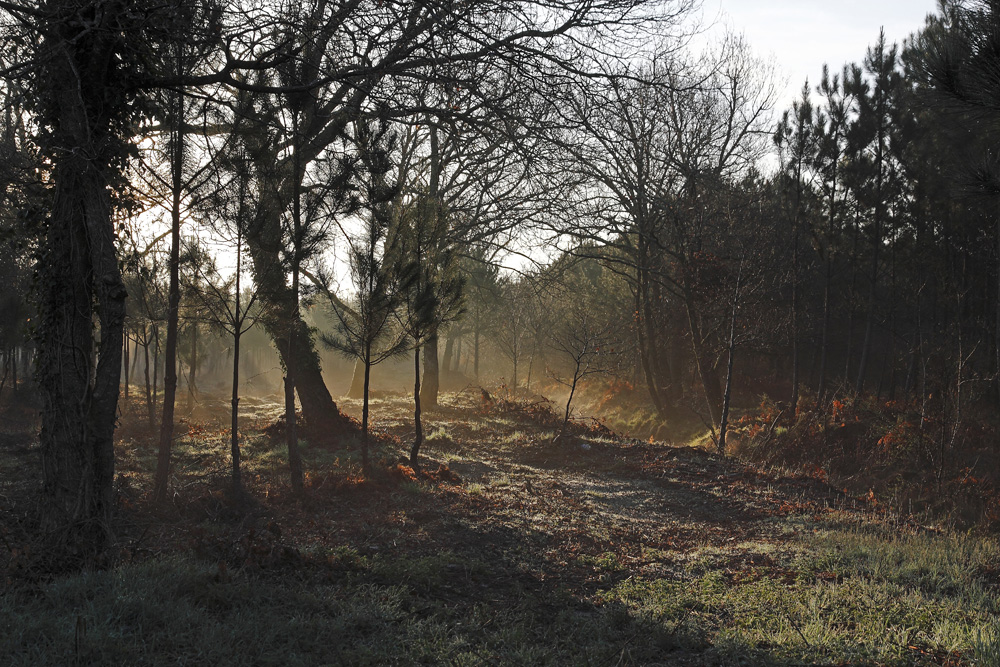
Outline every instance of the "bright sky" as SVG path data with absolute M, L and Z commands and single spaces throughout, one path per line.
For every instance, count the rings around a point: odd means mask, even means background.
M 710 21 L 717 16 L 720 21 L 745 34 L 750 46 L 762 56 L 774 55 L 780 76 L 787 77 L 787 81 L 779 81 L 778 85 L 785 85 L 778 111 L 788 107 L 797 98 L 807 76 L 812 89 L 819 83 L 824 62 L 829 64 L 832 72 L 838 72 L 846 62 L 861 62 L 869 45 L 877 40 L 880 28 L 884 27 L 888 43 L 900 42 L 923 26 L 926 15 L 936 11 L 938 0 L 704 0 L 705 18 Z

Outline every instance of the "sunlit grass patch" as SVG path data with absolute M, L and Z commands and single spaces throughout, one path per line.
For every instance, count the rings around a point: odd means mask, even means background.
M 509 474 L 505 473 L 501 473 L 490 478 L 488 481 L 489 486 L 496 488 L 506 488 L 511 486 L 512 480 Z
M 501 436 L 497 438 L 497 444 L 501 446 L 511 446 L 522 445 L 530 441 L 533 437 L 528 432 L 521 430 L 515 430 L 515 431 Z
M 701 548 L 686 567 L 693 580 L 626 580 L 602 594 L 605 601 L 623 603 L 634 613 L 671 628 L 683 625 L 723 657 L 736 662 L 913 664 L 929 656 L 962 656 L 984 664 L 996 664 L 998 649 L 997 616 L 1000 612 L 1000 591 L 985 576 L 1000 566 L 1000 548 L 995 541 L 928 534 L 901 535 L 880 528 L 841 526 L 831 523 L 791 544 L 791 551 L 747 556 L 744 561 L 733 555 L 755 545 L 745 543 L 734 549 Z

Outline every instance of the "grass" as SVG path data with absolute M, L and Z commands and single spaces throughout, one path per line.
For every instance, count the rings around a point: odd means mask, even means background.
M 468 602 L 459 606 L 438 597 L 453 590 L 452 581 L 481 579 L 485 565 L 444 554 L 422 558 L 352 559 L 350 570 L 323 577 L 262 577 L 236 573 L 221 577 L 217 566 L 184 558 L 173 558 L 122 567 L 117 570 L 66 577 L 42 586 L 33 596 L 6 596 L 0 604 L 0 653 L 6 665 L 108 665 L 125 664 L 308 665 L 324 663 L 362 665 L 435 663 L 439 664 L 609 664 L 619 657 L 628 639 L 641 630 L 644 622 L 614 609 L 564 607 L 560 600 L 534 600 L 524 605 Z
M 307 553 L 311 565 L 290 576 L 252 570 L 225 572 L 216 564 L 185 557 L 173 557 L 56 579 L 30 592 L 0 597 L 0 655 L 6 665 L 216 664 L 220 665 L 399 664 L 639 664 L 672 655 L 700 654 L 708 662 L 727 664 L 928 664 L 944 655 L 987 666 L 999 665 L 998 598 L 978 572 L 997 565 L 997 544 L 957 536 L 913 535 L 898 538 L 874 531 L 830 524 L 800 539 L 781 560 L 735 574 L 704 553 L 687 579 L 629 577 L 587 601 L 556 591 L 520 598 L 519 604 L 495 597 L 493 564 L 448 551 L 424 556 L 387 555 L 365 556 L 348 547 Z M 613 552 L 579 559 L 606 576 L 626 569 Z
M 388 436 L 373 451 L 378 468 L 370 480 L 360 474 L 356 449 L 303 442 L 308 494 L 300 499 L 288 495 L 285 444 L 247 430 L 243 444 L 245 478 L 254 502 L 230 507 L 219 489 L 226 483 L 227 441 L 217 431 L 179 438 L 175 459 L 177 517 L 144 505 L 156 448 L 137 437 L 120 446 L 120 469 L 135 492 L 133 506 L 123 514 L 123 545 L 142 545 L 112 570 L 54 576 L 23 576 L 9 547 L 8 582 L 0 597 L 0 665 L 223 665 L 402 664 L 498 665 L 785 664 L 967 664 L 1000 667 L 1000 545 L 993 537 L 925 531 L 838 494 L 815 480 L 782 477 L 686 448 L 586 435 L 591 451 L 533 443 L 546 429 L 527 419 L 486 430 L 452 412 L 440 424 L 429 418 L 425 471 L 431 472 L 462 443 L 462 480 L 417 475 L 397 462 L 411 436 L 402 399 L 386 402 Z M 4 544 L 17 539 L 18 518 L 8 509 L 0 517 Z M 0 461 L 18 463 L 21 449 L 0 447 Z
M 668 628 L 683 628 L 688 641 L 711 646 L 721 659 L 744 664 L 797 664 L 826 663 L 910 665 L 947 656 L 984 665 L 1000 665 L 1000 637 L 996 620 L 1000 611 L 1000 596 L 990 575 L 1000 564 L 1000 546 L 994 541 L 958 536 L 924 534 L 898 535 L 886 530 L 829 524 L 795 541 L 790 552 L 777 558 L 742 558 L 726 551 L 702 552 L 688 567 L 689 579 L 628 580 L 601 594 L 606 601 L 624 604 L 630 612 Z

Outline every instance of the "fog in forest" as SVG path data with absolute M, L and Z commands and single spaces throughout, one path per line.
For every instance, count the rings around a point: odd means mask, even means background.
M 678 0 L 404 1 L 0 0 L 0 665 L 411 665 L 1000 665 L 1000 1 L 942 0 L 925 16 L 916 6 Z

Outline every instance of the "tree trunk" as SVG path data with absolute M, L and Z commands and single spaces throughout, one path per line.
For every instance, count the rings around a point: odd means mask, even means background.
M 655 334 L 652 319 L 652 309 L 650 305 L 646 273 L 646 269 L 640 267 L 637 271 L 637 280 L 635 300 L 635 310 L 639 321 L 636 328 L 638 349 L 640 354 L 640 359 L 649 395 L 658 414 L 661 418 L 666 416 L 666 404 L 659 383 L 658 377 L 654 369 L 654 363 L 651 347 Z
M 446 343 L 443 358 L 443 372 L 448 373 L 452 371 L 454 359 L 453 358 L 455 350 L 455 337 L 450 333 L 446 338 Z
M 159 391 L 160 383 L 159 385 L 160 353 L 161 351 L 159 329 L 155 322 L 152 327 L 153 337 L 153 367 L 152 390 L 152 397 L 154 412 L 157 406 L 157 395 Z
M 123 336 L 123 361 L 124 383 L 124 397 L 127 404 L 129 397 L 129 377 L 130 355 L 129 339 L 128 336 Z
M 294 181 L 299 176 L 289 169 L 289 161 L 276 166 L 278 156 L 263 151 L 264 157 L 257 164 L 272 182 L 261 193 L 261 201 L 254 218 L 248 226 L 245 242 L 253 264 L 255 281 L 264 316 L 259 320 L 274 344 L 282 363 L 287 368 L 290 362 L 296 370 L 295 387 L 307 427 L 328 433 L 336 433 L 343 430 L 348 423 L 339 410 L 323 380 L 319 357 L 315 349 L 311 332 L 298 314 L 297 299 L 289 287 L 281 255 L 282 243 L 282 217 L 295 195 Z M 294 345 L 289 345 L 290 334 L 293 330 Z M 285 319 L 291 313 L 292 320 Z
M 145 396 L 146 400 L 148 421 L 150 428 L 155 428 L 155 411 L 153 401 L 152 389 L 150 378 L 150 368 L 149 343 L 148 337 L 143 346 L 144 354 L 144 376 Z
M 477 322 L 477 325 L 474 331 L 473 352 L 473 370 L 475 379 L 478 384 L 480 381 L 480 328 Z M 1000 321 L 1000 308 L 998 308 L 998 321 Z
M 347 396 L 349 398 L 363 398 L 365 394 L 364 388 L 365 386 L 365 377 L 366 373 L 365 364 L 362 359 L 356 359 L 352 376 L 351 384 Z
M 414 415 L 415 435 L 414 442 L 411 448 L 410 457 L 410 464 L 415 471 L 419 470 L 418 456 L 423 438 L 421 418 L 421 389 L 420 366 L 420 347 L 418 344 L 414 350 Z
M 366 475 L 370 475 L 369 446 L 369 402 L 370 382 L 371 360 L 371 345 L 366 345 L 365 354 L 365 358 L 363 362 L 363 400 L 362 423 L 362 467 Z
M 111 534 L 110 517 L 113 505 L 114 454 L 113 439 L 120 387 L 126 292 L 119 269 L 108 186 L 109 180 L 102 128 L 95 128 L 91 110 L 101 108 L 103 87 L 91 85 L 96 62 L 110 56 L 107 42 L 115 38 L 89 28 L 71 39 L 60 33 L 50 35 L 55 44 L 45 65 L 58 122 L 52 137 L 56 145 L 53 170 L 55 188 L 39 276 L 41 299 L 38 338 L 38 382 L 43 398 L 40 437 L 43 481 L 42 530 L 60 535 L 63 545 L 78 553 L 100 553 L 109 543 Z M 95 310 L 99 317 L 100 337 L 96 370 L 92 368 L 90 352 L 95 336 L 93 321 Z
M 182 127 L 184 120 L 183 96 L 177 93 L 174 108 L 174 127 L 171 133 L 171 169 L 172 173 L 171 194 L 171 243 L 170 250 L 167 325 L 165 356 L 164 390 L 157 462 L 154 481 L 153 501 L 160 503 L 166 500 L 168 487 L 170 458 L 173 436 L 174 416 L 177 382 L 177 348 L 180 295 L 179 276 L 181 198 L 183 185 L 184 135 Z
M 440 382 L 438 352 L 438 334 L 435 329 L 428 337 L 423 347 L 424 365 L 424 376 L 421 386 L 421 404 L 430 409 L 437 407 Z
M 286 314 L 289 332 L 288 337 L 289 345 L 294 351 L 297 331 L 296 323 L 300 321 L 300 311 L 299 296 L 300 292 L 299 275 L 302 249 L 301 186 L 300 174 L 301 170 L 298 137 L 298 128 L 299 114 L 293 111 L 293 151 L 295 180 L 293 181 L 292 236 L 292 277 L 290 309 Z M 298 445 L 297 422 L 295 407 L 295 399 L 297 360 L 295 355 L 290 355 L 286 364 L 285 392 L 286 436 L 292 494 L 300 495 L 304 488 L 304 474 Z
M 240 300 L 239 287 L 240 283 L 239 272 L 239 258 L 237 262 L 235 309 L 237 320 L 234 329 L 233 364 L 231 402 L 231 448 L 233 493 L 235 498 L 242 494 L 241 468 L 241 454 L 239 442 L 238 420 L 239 410 L 239 379 L 240 345 L 241 341 Z
M 743 269 L 742 260 L 733 297 L 731 317 L 731 323 L 728 347 L 728 353 L 726 383 L 722 406 L 718 444 L 718 454 L 725 457 L 727 448 L 726 440 L 728 427 L 732 387 L 734 378 L 734 360 L 736 344 L 736 320 L 738 315 Z
M 188 396 L 187 409 L 189 413 L 193 412 L 198 393 L 196 381 L 196 375 L 198 367 L 198 357 L 199 327 L 196 322 L 191 325 L 192 330 L 191 335 L 190 360 L 188 379 Z
M 339 411 L 323 379 L 318 355 L 315 349 L 309 329 L 298 315 L 291 315 L 291 322 L 278 314 L 296 313 L 292 292 L 287 286 L 279 255 L 258 238 L 254 242 L 248 233 L 247 245 L 254 263 L 256 280 L 264 312 L 271 314 L 260 319 L 266 332 L 272 340 L 285 368 L 292 362 L 296 372 L 295 387 L 306 423 L 309 428 L 329 433 L 336 433 L 343 430 L 347 423 Z M 289 347 L 289 338 L 292 331 L 294 344 Z
M 692 342 L 692 346 L 698 373 L 702 383 L 704 393 L 713 425 L 721 423 L 723 398 L 717 375 L 712 365 L 709 361 L 703 344 L 692 297 L 686 293 L 685 300 Z

